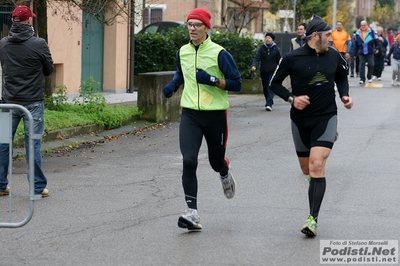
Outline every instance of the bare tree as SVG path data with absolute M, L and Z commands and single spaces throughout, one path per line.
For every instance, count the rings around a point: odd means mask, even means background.
M 269 4 L 261 2 L 248 0 L 230 0 L 233 4 L 232 6 L 228 6 L 227 12 L 221 12 L 221 19 L 228 32 L 233 32 L 240 33 L 244 28 L 248 28 L 251 22 L 259 17 L 260 17 L 262 9 L 268 8 Z
M 127 19 L 131 17 L 131 13 L 130 12 L 132 7 L 137 17 L 142 16 L 142 8 L 135 5 L 135 1 L 133 0 L 126 2 L 127 1 L 107 0 L 73 0 L 55 1 L 51 1 L 47 0 L 46 3 L 51 9 L 54 15 L 56 14 L 61 16 L 66 22 L 72 21 L 77 22 L 81 22 L 81 18 L 76 15 L 80 14 L 80 10 L 91 15 L 101 23 L 105 25 L 113 25 L 116 21 L 117 17 L 121 17 Z M 108 16 L 104 16 L 105 13 Z M 134 20 L 129 21 L 133 22 Z

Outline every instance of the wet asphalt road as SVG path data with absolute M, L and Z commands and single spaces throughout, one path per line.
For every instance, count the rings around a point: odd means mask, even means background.
M 339 102 L 339 136 L 327 164 L 327 188 L 319 218 L 318 237 L 307 238 L 299 232 L 308 214 L 307 183 L 299 168 L 291 137 L 288 104 L 276 98 L 273 112 L 265 112 L 262 96 L 230 95 L 228 157 L 231 162 L 237 185 L 236 197 L 229 200 L 224 197 L 220 182 L 208 163 L 205 142 L 200 150 L 198 171 L 199 187 L 199 212 L 203 228 L 202 232 L 190 232 L 177 227 L 177 218 L 186 207 L 181 186 L 181 156 L 178 145 L 178 121 L 139 130 L 140 124 L 109 132 L 109 139 L 101 143 L 90 143 L 73 150 L 43 156 L 43 167 L 48 177 L 51 196 L 35 202 L 34 216 L 26 226 L 16 229 L 0 228 L 1 240 L 0 265 L 319 265 L 320 240 L 400 240 L 400 210 L 399 152 L 400 142 L 400 89 L 386 85 L 379 88 L 352 86 L 350 91 L 355 103 L 353 110 L 347 110 Z M 17 221 L 26 216 L 28 203 L 25 162 L 13 162 L 13 218 Z M 1 223 L 8 217 L 8 197 L 0 197 Z

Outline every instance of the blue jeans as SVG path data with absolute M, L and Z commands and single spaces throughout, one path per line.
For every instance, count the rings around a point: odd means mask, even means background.
M 35 194 L 40 194 L 47 185 L 47 179 L 44 174 L 41 168 L 42 157 L 41 152 L 41 140 L 34 139 L 34 180 Z M 34 134 L 43 134 L 44 126 L 44 101 L 39 101 L 34 103 L 24 106 L 32 115 L 33 119 L 34 129 Z M 8 181 L 7 177 L 9 164 L 9 155 L 10 145 L 2 143 L 0 146 L 0 191 L 4 191 L 7 187 Z M 24 122 L 25 140 L 27 168 L 28 168 L 29 156 L 29 121 L 25 117 L 25 113 L 19 110 L 15 109 L 12 112 L 12 136 L 14 140 L 14 138 L 18 125 L 22 118 Z M 3 112 L 7 112 L 10 110 L 3 109 Z

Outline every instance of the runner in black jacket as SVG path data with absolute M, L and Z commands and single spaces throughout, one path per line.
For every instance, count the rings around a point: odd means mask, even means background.
M 340 97 L 346 108 L 351 109 L 353 102 L 348 93 L 349 89 L 347 77 L 348 71 L 347 63 L 337 50 L 329 46 L 332 31 L 327 23 L 316 15 L 307 26 L 307 43 L 302 47 L 288 53 L 284 56 L 277 68 L 271 81 L 271 89 L 279 96 L 291 104 L 292 134 L 300 166 L 304 174 L 309 176 L 310 182 L 308 194 L 309 198 L 310 213 L 301 232 L 310 236 L 316 236 L 317 218 L 324 194 L 326 185 L 325 176 L 325 165 L 334 143 L 337 127 L 337 110 L 334 87 L 336 83 Z M 288 91 L 282 84 L 283 80 L 290 74 L 292 88 L 292 92 Z

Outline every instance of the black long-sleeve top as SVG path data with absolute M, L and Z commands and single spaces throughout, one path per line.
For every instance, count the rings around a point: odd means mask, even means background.
M 9 35 L 0 40 L 0 57 L 3 70 L 4 79 L 3 86 L 3 99 L 8 103 L 17 103 L 23 105 L 44 100 L 45 80 L 45 76 L 49 76 L 54 70 L 53 60 L 48 45 L 44 39 L 35 37 L 31 25 L 14 23 L 11 28 Z
M 291 111 L 291 118 L 320 115 L 331 113 L 337 113 L 337 107 L 335 99 L 335 92 L 334 88 L 336 83 L 340 97 L 349 96 L 348 71 L 348 66 L 346 61 L 335 48 L 329 47 L 328 51 L 322 53 L 318 53 L 307 44 L 284 55 L 275 71 L 270 83 L 272 91 L 286 101 L 291 96 L 309 95 L 310 103 L 304 110 L 298 110 L 292 106 Z M 291 79 L 292 93 L 282 85 L 283 80 L 290 74 Z

